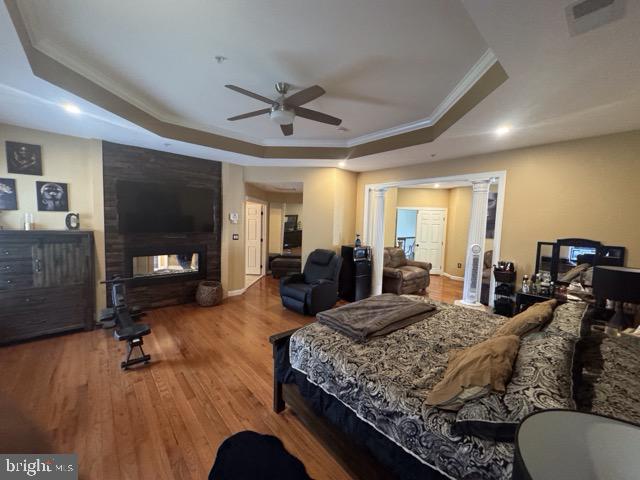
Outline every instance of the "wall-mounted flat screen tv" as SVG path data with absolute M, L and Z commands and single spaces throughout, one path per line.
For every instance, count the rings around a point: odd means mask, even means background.
M 213 232 L 214 224 L 214 191 L 209 189 L 184 187 L 176 184 L 153 183 L 119 180 L 116 187 L 117 191 L 117 205 L 119 233 L 170 233 Z

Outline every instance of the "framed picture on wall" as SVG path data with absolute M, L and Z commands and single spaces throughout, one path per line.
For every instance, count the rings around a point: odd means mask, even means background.
M 486 234 L 486 238 L 493 239 L 495 235 L 495 227 L 497 207 L 497 200 L 498 192 L 489 192 L 488 207 L 487 215 Z
M 63 212 L 69 211 L 68 192 L 68 187 L 66 183 L 54 182 L 36 182 L 36 188 L 38 211 Z
M 9 141 L 6 141 L 6 153 L 8 173 L 34 175 L 42 175 L 42 165 L 41 146 Z
M 16 183 L 14 179 L 0 178 L 0 210 L 17 210 L 17 198 Z

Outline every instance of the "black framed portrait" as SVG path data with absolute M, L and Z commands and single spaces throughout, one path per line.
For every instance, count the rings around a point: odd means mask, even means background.
M 42 175 L 42 163 L 41 146 L 9 141 L 6 141 L 6 153 L 8 173 L 34 175 Z
M 17 210 L 17 198 L 16 181 L 13 179 L 4 178 L 0 178 L 0 210 Z
M 68 187 L 66 183 L 54 182 L 42 182 L 38 181 L 36 183 L 38 211 L 61 212 L 69 211 L 68 192 Z
M 493 239 L 495 235 L 495 227 L 497 210 L 497 206 L 498 192 L 489 192 L 488 205 L 487 215 L 486 232 L 486 238 Z

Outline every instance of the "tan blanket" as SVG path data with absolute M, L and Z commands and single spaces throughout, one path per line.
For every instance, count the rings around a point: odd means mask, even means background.
M 382 336 L 422 320 L 436 313 L 437 309 L 434 305 L 422 302 L 417 302 L 408 298 L 389 293 L 372 297 L 331 310 L 318 313 L 316 317 L 319 323 L 328 326 L 341 333 L 359 342 L 365 343 L 372 338 Z

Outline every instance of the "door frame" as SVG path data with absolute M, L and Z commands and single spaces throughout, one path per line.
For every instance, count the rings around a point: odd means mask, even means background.
M 396 207 L 396 212 L 401 209 L 410 210 L 417 210 L 418 212 L 416 219 L 416 243 L 417 241 L 417 220 L 420 210 L 437 210 L 443 212 L 445 216 L 443 228 L 443 238 L 441 248 L 441 257 L 442 263 L 440 272 L 433 272 L 432 275 L 442 275 L 444 272 L 444 268 L 446 248 L 447 231 L 448 213 L 448 207 L 410 207 L 404 206 L 402 207 Z M 397 213 L 396 215 L 396 234 L 397 232 Z M 415 260 L 415 253 L 414 258 Z
M 374 225 L 378 220 L 384 222 L 384 218 L 376 219 L 374 213 L 374 191 L 378 189 L 417 185 L 428 183 L 434 183 L 445 184 L 449 182 L 490 180 L 498 185 L 498 201 L 496 211 L 496 221 L 495 225 L 492 264 L 496 264 L 500 257 L 503 217 L 507 175 L 506 170 L 502 170 L 437 177 L 432 177 L 365 184 L 363 188 L 363 242 L 370 245 L 373 239 Z M 495 278 L 491 274 L 490 285 L 490 292 L 495 291 Z M 489 295 L 489 305 L 493 307 L 493 295 Z M 374 268 L 381 268 L 378 266 L 374 263 Z M 377 277 L 382 278 L 381 272 Z
M 268 206 L 268 202 L 254 197 L 246 196 L 243 203 L 244 211 L 244 240 L 243 244 L 244 264 L 244 275 L 247 276 L 247 264 L 246 219 L 247 203 L 261 204 L 261 252 L 260 250 L 261 265 L 259 277 L 264 276 L 266 272 L 267 258 L 267 250 L 265 241 L 267 234 L 267 226 L 268 221 L 267 216 Z

